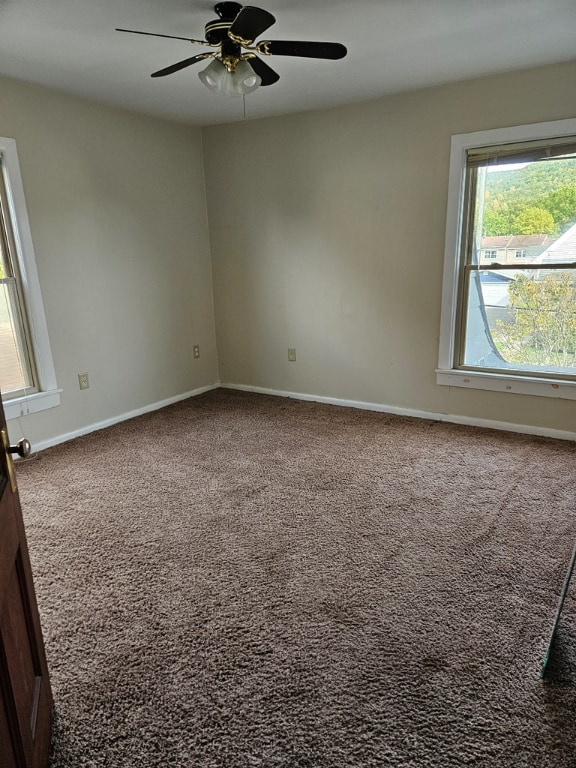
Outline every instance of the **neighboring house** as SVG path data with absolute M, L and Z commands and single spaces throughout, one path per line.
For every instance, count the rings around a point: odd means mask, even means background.
M 530 261 L 536 258 L 554 243 L 554 239 L 544 234 L 527 235 L 484 236 L 481 242 L 480 263 L 488 263 L 513 264 L 522 261 Z
M 480 272 L 480 281 L 483 299 L 491 326 L 492 320 L 497 318 L 504 319 L 502 309 L 507 307 L 509 300 L 509 294 L 508 287 L 511 280 L 515 279 L 517 271 L 509 270 L 492 271 L 488 269 Z M 533 264 L 570 263 L 576 263 L 576 223 L 555 241 L 551 241 L 550 245 L 531 260 Z M 530 238 L 551 239 L 544 235 L 532 235 L 534 236 L 515 237 L 511 236 L 503 237 L 483 238 L 483 241 L 518 240 L 526 240 Z M 492 260 L 501 263 L 505 263 L 503 257 Z M 533 275 L 541 275 L 543 271 L 537 270 Z M 534 248 L 538 246 L 526 246 Z
M 480 279 L 479 283 L 483 306 L 488 328 L 492 331 L 496 326 L 496 320 L 509 320 L 509 284 L 516 279 L 517 270 L 486 270 L 479 271 Z M 576 264 L 576 223 L 571 228 L 531 260 L 533 264 L 570 263 Z M 528 238 L 551 239 L 543 235 L 516 237 L 511 236 L 505 237 L 484 238 L 483 241 L 513 241 L 528 240 Z M 532 270 L 532 274 L 537 279 L 551 270 Z M 494 260 L 504 264 L 503 257 Z M 477 338 L 482 339 L 479 329 Z M 537 248 L 534 244 L 528 247 Z M 478 321 L 478 328 L 481 329 L 481 325 Z

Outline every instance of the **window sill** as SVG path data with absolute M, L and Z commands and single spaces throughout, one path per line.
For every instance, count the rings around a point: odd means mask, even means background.
M 60 405 L 60 397 L 61 389 L 39 392 L 4 401 L 3 404 L 6 420 L 14 419 L 19 417 L 49 409 Z
M 464 371 L 437 369 L 437 384 L 442 385 L 472 389 L 477 389 L 517 394 L 532 395 L 576 400 L 576 382 L 525 376 L 509 376 L 501 374 L 470 371 Z

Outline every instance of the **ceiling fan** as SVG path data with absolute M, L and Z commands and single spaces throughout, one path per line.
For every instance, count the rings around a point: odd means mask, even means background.
M 162 77 L 176 72 L 203 60 L 211 59 L 209 66 L 198 74 L 201 80 L 210 90 L 228 95 L 250 93 L 260 86 L 268 86 L 277 82 L 280 76 L 257 55 L 268 56 L 275 55 L 337 60 L 347 55 L 347 48 L 341 43 L 267 40 L 256 43 L 255 40 L 275 23 L 275 17 L 266 10 L 251 6 L 244 6 L 236 2 L 218 2 L 214 8 L 218 18 L 205 24 L 205 40 L 195 39 L 129 29 L 116 28 L 117 31 L 175 39 L 215 48 L 214 52 L 198 54 L 152 73 L 151 77 Z

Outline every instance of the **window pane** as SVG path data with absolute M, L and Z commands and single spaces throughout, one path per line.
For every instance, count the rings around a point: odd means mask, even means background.
M 59 405 L 60 401 L 49 340 L 23 186 L 14 139 L 0 136 L 0 384 L 7 418 L 16 418 L 24 413 L 32 413 Z M 26 395 L 26 403 L 17 402 L 22 395 Z
M 576 162 L 573 158 L 506 163 L 493 167 L 479 163 L 469 167 L 467 181 L 472 197 L 470 211 L 474 213 L 467 225 L 469 231 L 466 274 L 463 317 L 464 323 L 459 364 L 466 367 L 564 377 L 576 377 Z M 489 269 L 495 261 L 500 267 Z
M 576 376 L 576 268 L 548 269 L 544 264 L 542 268 L 493 270 L 473 270 L 469 272 L 467 306 L 464 341 L 463 365 L 490 369 L 527 371 L 549 375 Z
M 477 194 L 475 209 L 475 232 L 477 236 L 477 248 L 492 253 L 497 249 L 499 263 L 509 263 L 521 258 L 531 261 L 548 249 L 576 223 L 576 158 L 557 159 L 477 168 Z
M 27 363 L 26 346 L 18 316 L 15 279 L 0 279 L 0 390 L 5 393 L 23 390 L 32 385 L 29 374 L 29 367 Z

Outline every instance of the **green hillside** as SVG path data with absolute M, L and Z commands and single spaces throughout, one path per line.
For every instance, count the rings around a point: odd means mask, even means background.
M 506 171 L 491 172 L 487 174 L 483 231 L 486 235 L 527 234 L 546 234 L 558 236 L 576 222 L 576 158 L 534 162 L 522 168 Z

